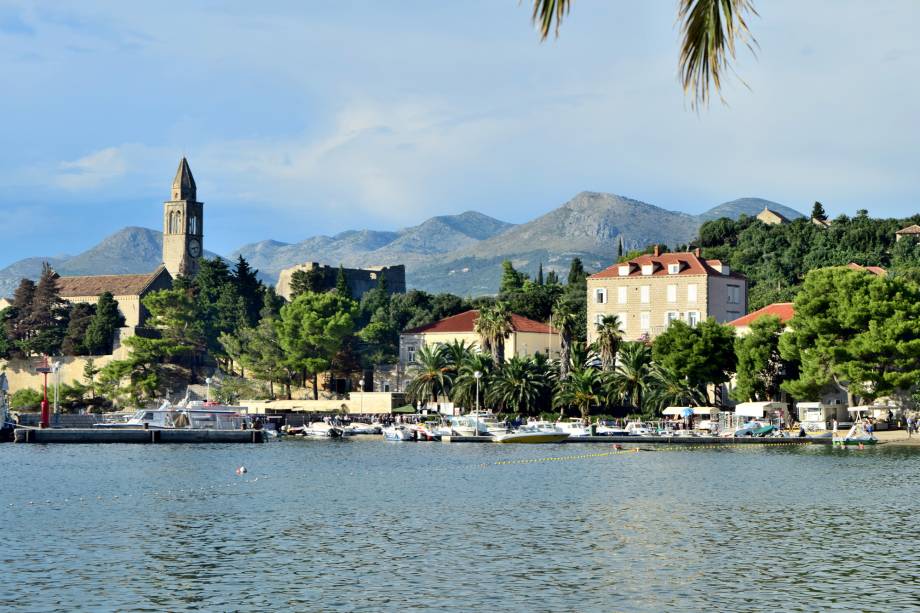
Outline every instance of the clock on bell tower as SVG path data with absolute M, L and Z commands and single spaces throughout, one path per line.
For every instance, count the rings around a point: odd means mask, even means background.
M 197 201 L 197 188 L 187 160 L 184 156 L 180 162 L 172 187 L 171 200 L 164 202 L 163 251 L 163 262 L 173 279 L 180 276 L 193 277 L 198 271 L 198 261 L 203 253 L 203 203 Z

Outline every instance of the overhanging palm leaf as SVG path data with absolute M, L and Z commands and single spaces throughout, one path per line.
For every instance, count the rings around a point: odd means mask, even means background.
M 758 15 L 751 0 L 679 0 L 678 20 L 681 24 L 682 41 L 679 63 L 681 83 L 686 94 L 691 95 L 691 105 L 694 109 L 708 105 L 711 87 L 721 98 L 722 76 L 735 56 L 736 42 L 740 40 L 752 49 L 756 42 L 751 35 L 746 20 L 747 14 Z M 539 31 L 541 40 L 545 40 L 552 29 L 558 34 L 561 23 L 570 10 L 573 0 L 534 0 L 532 19 Z

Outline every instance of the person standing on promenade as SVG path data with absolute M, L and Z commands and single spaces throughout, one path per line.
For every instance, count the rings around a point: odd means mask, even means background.
M 911 438 L 912 436 L 913 431 L 914 427 L 914 419 L 912 415 L 908 415 L 907 418 L 906 422 L 907 426 L 908 438 Z

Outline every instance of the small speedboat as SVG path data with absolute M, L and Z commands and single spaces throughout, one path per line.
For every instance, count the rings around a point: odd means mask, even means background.
M 382 432 L 385 440 L 398 441 L 412 441 L 416 440 L 416 431 L 408 426 L 400 424 L 396 424 L 382 429 Z
M 571 418 L 565 421 L 556 422 L 555 429 L 559 432 L 567 433 L 571 437 L 575 438 L 580 437 L 586 437 L 591 435 L 590 427 L 584 421 L 579 418 Z
M 306 436 L 321 438 L 339 438 L 343 436 L 344 430 L 342 427 L 336 426 L 322 422 L 312 422 L 309 426 L 304 428 L 303 433 Z
M 371 424 L 360 422 L 352 422 L 352 423 L 344 427 L 344 435 L 372 435 L 381 433 L 381 426 L 378 424 Z
M 612 422 L 601 422 L 596 427 L 595 433 L 599 436 L 630 436 L 630 432 L 624 427 L 617 426 Z
M 494 441 L 500 443 L 531 444 L 561 443 L 570 437 L 570 433 L 564 432 L 543 430 L 536 428 L 530 428 L 525 426 L 509 433 L 494 435 Z

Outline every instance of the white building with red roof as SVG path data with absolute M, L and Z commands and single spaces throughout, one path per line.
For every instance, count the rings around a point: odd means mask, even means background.
M 655 252 L 613 265 L 589 277 L 587 281 L 588 301 L 587 309 L 588 339 L 591 343 L 596 337 L 596 325 L 607 315 L 619 316 L 626 341 L 652 338 L 664 331 L 673 320 L 681 320 L 693 326 L 710 317 L 724 323 L 738 318 L 746 313 L 747 297 L 747 279 L 742 275 L 732 271 L 728 265 L 718 260 L 707 260 L 702 258 L 699 251 L 660 254 L 657 248 Z
M 470 310 L 423 326 L 407 330 L 400 334 L 400 362 L 405 368 L 415 364 L 418 352 L 422 347 L 441 344 L 449 344 L 455 341 L 464 341 L 469 345 L 480 346 L 480 340 L 475 328 L 479 314 L 479 310 Z M 551 357 L 558 357 L 560 350 L 560 340 L 558 332 L 549 325 L 515 314 L 511 314 L 511 323 L 513 331 L 505 342 L 505 360 L 515 356 L 523 357 L 540 353 L 547 354 Z

